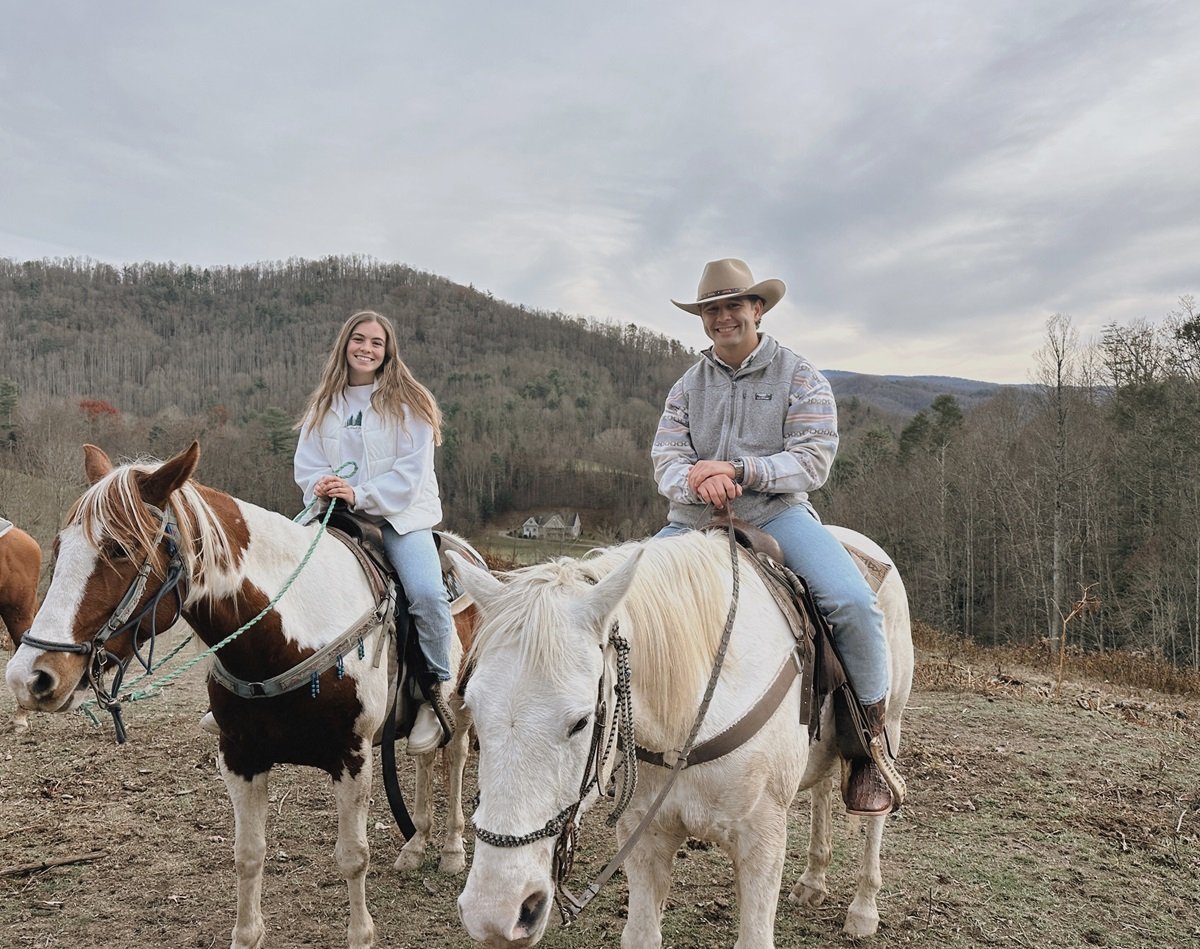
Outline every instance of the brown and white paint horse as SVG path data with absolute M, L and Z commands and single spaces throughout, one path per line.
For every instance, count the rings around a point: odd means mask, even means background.
M 89 652 L 69 651 L 78 644 L 126 662 L 133 651 L 132 632 L 119 632 L 100 645 L 99 633 L 135 584 L 141 564 L 150 563 L 151 579 L 131 614 L 149 608 L 137 631 L 153 622 L 164 631 L 174 620 L 174 596 L 156 598 L 155 587 L 170 573 L 173 546 L 182 560 L 182 616 L 208 646 L 216 644 L 258 614 L 283 587 L 318 530 L 192 481 L 200 446 L 196 443 L 165 463 L 114 466 L 102 449 L 85 445 L 85 466 L 91 486 L 77 501 L 56 541 L 57 556 L 50 587 L 26 639 L 8 665 L 6 679 L 22 707 L 58 712 L 73 707 L 89 684 Z M 368 860 L 367 819 L 373 767 L 372 744 L 384 722 L 388 697 L 388 662 L 373 662 L 379 631 L 370 632 L 362 649 L 350 648 L 340 666 L 321 673 L 316 696 L 309 687 L 265 699 L 242 699 L 209 680 L 209 698 L 220 731 L 218 764 L 234 808 L 237 914 L 230 945 L 237 949 L 262 946 L 265 936 L 261 897 L 270 768 L 283 763 L 313 766 L 330 774 L 339 818 L 335 858 L 346 880 L 350 902 L 349 946 L 373 946 L 376 932 L 364 895 Z M 369 583 L 352 552 L 327 534 L 316 544 L 306 568 L 262 620 L 220 650 L 220 662 L 230 674 L 246 682 L 263 681 L 287 671 L 347 629 L 377 604 Z M 467 748 L 466 727 L 461 727 L 448 748 L 450 802 L 441 868 L 455 873 L 465 867 L 460 779 Z M 416 803 L 418 832 L 397 861 L 398 867 L 418 864 L 430 823 L 428 793 Z M 418 759 L 418 789 L 430 789 L 435 752 Z M 167 513 L 177 524 L 162 538 Z
M 37 589 L 42 559 L 41 550 L 37 542 L 27 533 L 14 525 L 0 528 L 0 617 L 15 647 L 19 644 L 23 633 L 31 626 L 37 607 Z M 13 716 L 13 727 L 21 731 L 29 727 L 27 710 L 18 707 Z

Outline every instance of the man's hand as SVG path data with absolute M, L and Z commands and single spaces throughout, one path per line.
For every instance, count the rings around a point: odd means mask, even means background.
M 723 509 L 728 501 L 732 501 L 742 495 L 742 486 L 733 481 L 734 470 L 733 465 L 725 461 L 705 460 L 696 463 L 689 471 L 688 478 L 689 487 L 703 500 L 718 509 Z
M 704 460 L 696 462 L 689 470 L 688 477 L 689 485 L 693 491 L 699 494 L 701 485 L 711 477 L 721 475 L 732 482 L 734 475 L 734 469 L 732 463 L 727 461 Z

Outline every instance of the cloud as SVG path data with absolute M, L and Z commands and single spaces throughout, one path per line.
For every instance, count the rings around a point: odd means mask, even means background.
M 734 255 L 790 285 L 771 330 L 822 365 L 873 372 L 943 373 L 1022 382 L 1048 315 L 1069 312 L 1086 334 L 1107 321 L 1163 316 L 1198 283 L 1194 258 L 1200 197 L 1192 170 L 1200 133 L 1192 91 L 1200 86 L 1200 7 L 1148 2 L 1040 2 L 813 5 L 617 2 L 583 10 L 541 0 L 520 5 L 367 3 L 345 7 L 216 1 L 198 6 L 27 5 L 12 12 L 0 48 L 0 158 L 10 184 L 0 196 L 0 256 L 87 256 L 117 262 L 149 259 L 211 264 L 359 252 L 429 270 L 532 307 L 642 323 L 698 347 L 706 343 L 696 324 L 667 301 L 694 288 L 705 260 Z

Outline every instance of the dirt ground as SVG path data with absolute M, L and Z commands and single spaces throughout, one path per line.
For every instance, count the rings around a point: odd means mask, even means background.
M 971 669 L 928 654 L 921 659 L 899 760 L 910 787 L 910 802 L 890 820 L 884 848 L 880 932 L 867 946 L 1200 947 L 1200 701 L 1075 681 L 1054 698 L 1047 673 Z M 12 696 L 0 688 L 0 947 L 218 947 L 228 945 L 235 905 L 231 810 L 214 763 L 215 740 L 195 727 L 205 704 L 198 671 L 160 697 L 127 707 L 130 743 L 117 747 L 107 720 L 98 727 L 80 715 L 34 716 L 28 733 L 11 731 Z M 336 820 L 327 780 L 317 772 L 285 767 L 274 775 L 263 903 L 270 947 L 344 946 L 347 897 L 332 858 Z M 421 870 L 402 874 L 391 868 L 400 844 L 379 781 L 370 817 L 372 856 L 367 895 L 383 947 L 461 947 L 471 945 L 458 923 L 455 902 L 463 880 L 439 875 L 434 852 Z M 718 850 L 690 846 L 680 850 L 663 942 L 669 947 L 730 947 L 737 931 L 730 866 Z M 853 884 L 855 843 L 843 816 L 828 905 L 812 912 L 780 903 L 776 937 L 778 946 L 835 946 L 852 942 L 839 931 Z M 543 946 L 618 946 L 626 886 L 619 873 L 572 929 L 553 927 Z M 610 833 L 596 817 L 585 824 L 575 881 L 596 873 L 613 850 Z M 783 896 L 803 869 L 808 805 L 803 796 L 796 801 Z M 28 866 L 65 858 L 77 860 L 37 871 Z

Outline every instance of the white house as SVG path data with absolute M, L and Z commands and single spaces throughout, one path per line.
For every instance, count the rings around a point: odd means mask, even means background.
M 581 531 L 581 523 L 578 513 L 555 512 L 536 516 L 531 516 L 524 521 L 520 529 L 520 536 L 524 538 L 550 540 L 577 539 Z

